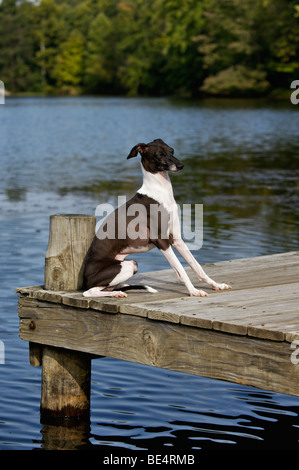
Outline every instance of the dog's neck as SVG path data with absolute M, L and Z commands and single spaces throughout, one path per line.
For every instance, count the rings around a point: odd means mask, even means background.
M 145 169 L 141 163 L 141 167 L 143 175 L 143 184 L 138 191 L 139 194 L 147 195 L 161 204 L 170 205 L 175 203 L 172 185 L 167 171 L 155 173 L 151 173 L 145 170 Z

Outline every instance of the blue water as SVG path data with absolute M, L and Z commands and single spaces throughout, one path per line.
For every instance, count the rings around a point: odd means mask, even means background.
M 180 452 L 198 454 L 203 450 L 284 449 L 299 449 L 299 398 L 215 380 L 208 379 L 105 358 L 93 361 L 90 423 L 82 428 L 62 432 L 59 427 L 43 426 L 40 422 L 39 408 L 41 369 L 30 367 L 28 359 L 28 344 L 18 338 L 17 298 L 14 287 L 42 284 L 45 253 L 48 241 L 49 216 L 54 213 L 79 213 L 94 214 L 97 204 L 104 202 L 116 203 L 118 195 L 132 195 L 141 184 L 141 174 L 138 159 L 125 160 L 133 145 L 160 137 L 175 149 L 175 153 L 185 164 L 184 171 L 172 177 L 176 198 L 179 203 L 202 203 L 204 208 L 204 241 L 202 249 L 193 253 L 201 263 L 298 250 L 299 234 L 299 158 L 298 109 L 291 104 L 235 100 L 193 102 L 169 99 L 86 98 L 10 98 L 0 109 L 1 178 L 0 183 L 0 262 L 0 338 L 5 348 L 5 363 L 0 365 L 0 450 L 61 449 L 84 449 L 108 452 L 113 449 L 133 451 L 144 449 L 151 453 Z M 169 268 L 158 250 L 136 256 L 141 271 Z

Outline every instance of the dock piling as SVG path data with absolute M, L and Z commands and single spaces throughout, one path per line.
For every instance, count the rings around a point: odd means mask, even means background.
M 81 352 L 30 343 L 30 363 L 36 366 L 42 364 L 41 408 L 41 419 L 43 423 L 66 419 L 79 419 L 89 414 L 90 396 L 91 356 Z M 45 269 L 44 288 L 51 291 L 77 290 L 82 289 L 84 264 L 87 252 L 95 233 L 96 220 L 94 216 L 73 214 L 56 214 L 50 216 L 49 241 L 45 259 Z M 33 320 L 30 324 L 30 329 L 35 330 L 35 324 Z
M 54 347 L 44 346 L 42 357 L 42 375 L 41 412 L 41 422 L 46 423 L 57 422 L 57 420 L 75 420 L 83 418 L 89 415 L 90 399 L 90 388 L 91 360 L 89 354 L 81 353 Z
M 84 264 L 86 255 L 95 233 L 96 218 L 90 215 L 56 214 L 50 216 L 49 241 L 45 259 L 45 271 L 44 288 L 48 290 L 60 291 L 63 290 L 78 290 L 82 289 Z

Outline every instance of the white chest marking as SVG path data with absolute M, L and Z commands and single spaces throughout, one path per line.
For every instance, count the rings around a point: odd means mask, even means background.
M 159 203 L 164 205 L 166 209 L 169 206 L 176 204 L 174 199 L 172 187 L 169 177 L 167 172 L 153 174 L 149 172 L 144 169 L 143 165 L 141 165 L 143 176 L 143 183 L 141 187 L 138 191 L 138 193 L 142 194 L 154 199 Z
M 143 184 L 138 191 L 139 194 L 143 194 L 153 199 L 163 206 L 166 210 L 170 216 L 168 232 L 173 234 L 175 238 L 181 236 L 180 223 L 178 212 L 178 207 L 174 198 L 172 186 L 170 179 L 167 172 L 153 174 L 145 170 L 142 164 L 141 165 L 143 176 Z

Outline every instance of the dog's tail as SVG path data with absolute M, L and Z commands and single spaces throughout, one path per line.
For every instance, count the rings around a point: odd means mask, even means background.
M 122 285 L 117 287 L 117 290 L 125 291 L 130 290 L 145 290 L 148 292 L 152 293 L 156 293 L 159 291 L 147 285 Z

